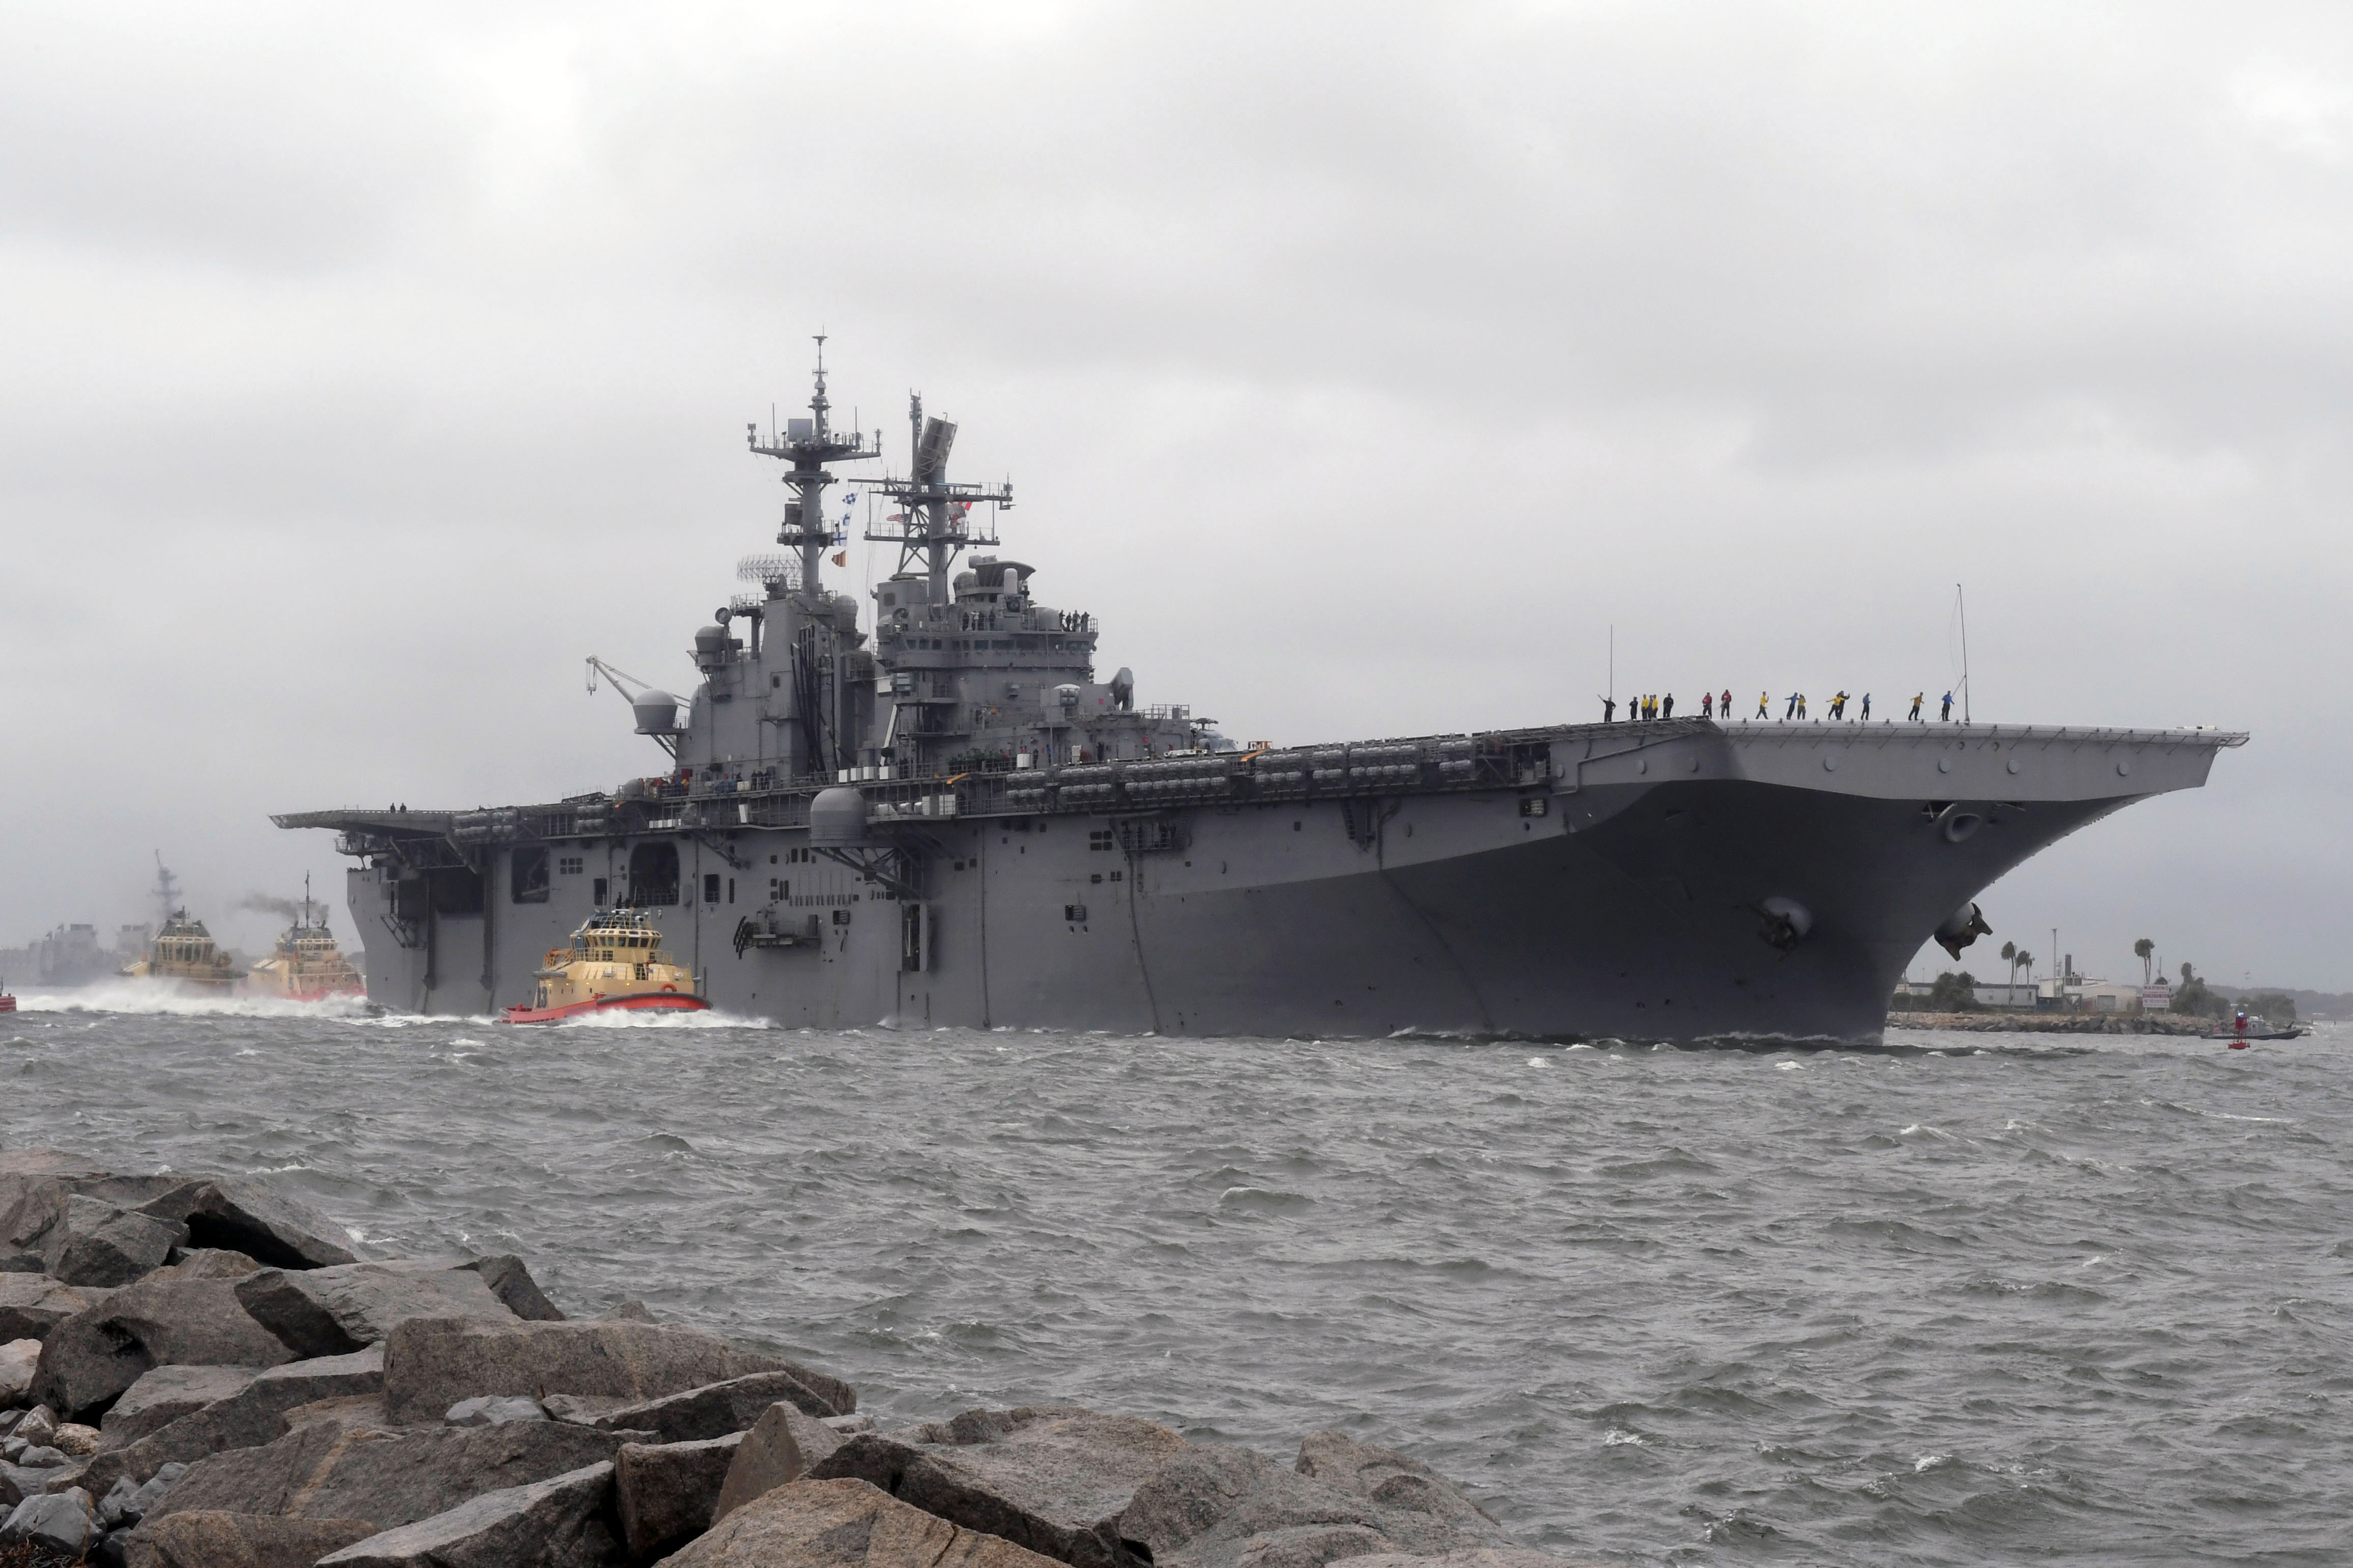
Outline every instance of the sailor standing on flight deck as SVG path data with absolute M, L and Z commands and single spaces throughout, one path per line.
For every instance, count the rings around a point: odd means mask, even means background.
M 1799 694 L 1793 692 L 1788 697 L 1785 708 L 1784 722 L 1796 718 L 1800 699 Z
M 1674 700 L 1672 694 L 1669 693 L 1664 696 L 1662 707 L 1662 717 L 1668 719 L 1672 718 Z
M 1603 699 L 1605 711 L 1604 716 L 1604 722 L 1614 722 L 1614 712 L 1616 704 L 1613 699 Z
M 1704 719 L 1714 717 L 1714 710 L 1713 692 L 1704 691 L 1702 715 Z
M 1954 702 L 1953 693 L 1949 690 L 1942 697 L 1942 704 L 1941 721 L 1950 721 L 1950 711 Z
M 1768 698 L 1766 692 L 1760 691 L 1759 702 L 1755 717 L 1758 720 L 1764 720 L 1768 718 Z
M 1871 694 L 1867 692 L 1862 697 L 1860 716 L 1862 722 L 1867 723 L 1871 713 Z
M 1925 693 L 1916 693 L 1911 702 L 1908 721 L 1921 721 L 1921 709 L 1925 697 Z

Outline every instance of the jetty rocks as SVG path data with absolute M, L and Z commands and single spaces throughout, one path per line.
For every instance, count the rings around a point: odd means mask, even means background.
M 840 1379 L 685 1325 L 659 1322 L 635 1302 L 598 1319 L 566 1318 L 516 1258 L 376 1258 L 325 1215 L 245 1179 L 111 1173 L 57 1151 L 0 1151 L 0 1562 L 164 1568 L 1563 1568 L 1561 1561 L 1522 1547 L 1459 1490 L 1419 1461 L 1324 1430 L 1309 1436 L 1289 1466 L 1242 1448 L 1200 1444 L 1153 1421 L 1067 1406 L 970 1410 L 945 1421 L 882 1429 Z

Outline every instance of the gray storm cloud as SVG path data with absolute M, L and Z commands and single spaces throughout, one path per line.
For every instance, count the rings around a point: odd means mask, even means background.
M 2353 750 L 2328 713 L 2348 575 L 2348 285 L 2353 23 L 2322 7 L 1645 6 L 1278 7 L 117 9 L 20 11 L 0 58 L 0 517 L 18 720 L 6 728 L 0 941 L 137 910 L 151 843 L 185 872 L 191 897 L 339 870 L 329 844 L 269 827 L 273 809 L 552 799 L 660 766 L 617 704 L 577 689 L 586 654 L 683 688 L 687 637 L 777 523 L 776 479 L 740 451 L 742 425 L 805 397 L 810 332 L 830 330 L 835 397 L 902 452 L 907 392 L 962 421 L 959 468 L 1017 484 L 1007 539 L 1060 603 L 1103 616 L 1107 663 L 1253 739 L 1401 734 L 1592 717 L 1614 626 L 1620 689 L 1942 689 L 1954 584 L 1967 583 L 1979 719 L 2250 729 L 2211 786 L 2084 832 L 1991 890 L 1989 917 L 2123 973 L 2136 936 L 2233 977 L 2353 987 L 2340 943 L 2353 857 L 2329 822 Z

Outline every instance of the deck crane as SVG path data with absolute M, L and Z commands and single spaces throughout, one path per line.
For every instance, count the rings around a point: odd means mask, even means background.
M 600 676 L 631 705 L 638 732 L 650 737 L 675 759 L 679 736 L 678 699 L 667 690 L 658 689 L 593 655 L 586 658 L 586 686 L 591 695 L 597 689 Z

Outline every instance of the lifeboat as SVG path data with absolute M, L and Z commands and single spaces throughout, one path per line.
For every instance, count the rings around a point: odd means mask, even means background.
M 575 932 L 569 946 L 548 950 L 544 966 L 536 971 L 533 1002 L 505 1008 L 501 1021 L 518 1024 L 556 1023 L 597 1014 L 625 1012 L 690 1012 L 708 1009 L 709 1002 L 695 992 L 691 976 L 662 946 L 661 933 L 638 910 L 596 911 Z

